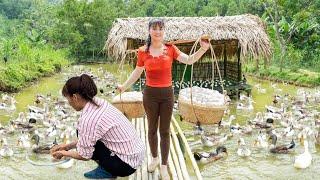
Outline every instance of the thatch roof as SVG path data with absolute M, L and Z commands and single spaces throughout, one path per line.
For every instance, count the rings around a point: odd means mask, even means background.
M 181 40 L 194 41 L 203 35 L 208 35 L 211 37 L 213 44 L 216 44 L 230 42 L 234 42 L 236 49 L 241 46 L 241 56 L 252 55 L 254 58 L 261 57 L 269 58 L 271 54 L 270 41 L 265 31 L 265 25 L 259 17 L 249 14 L 245 14 L 247 15 L 206 17 L 165 17 L 161 18 L 165 21 L 165 41 L 172 41 Z M 110 31 L 104 48 L 107 52 L 109 56 L 119 59 L 123 58 L 128 50 L 131 51 L 138 48 L 142 44 L 143 44 L 148 35 L 148 23 L 153 17 L 143 17 L 141 18 L 126 18 L 116 19 L 111 30 Z M 136 43 L 129 43 L 129 41 L 133 41 Z

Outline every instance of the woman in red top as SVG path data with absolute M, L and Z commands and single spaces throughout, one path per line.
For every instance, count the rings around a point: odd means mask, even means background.
M 148 171 L 153 172 L 159 164 L 158 151 L 157 149 L 158 145 L 157 133 L 159 121 L 161 155 L 162 159 L 160 170 L 160 172 L 162 179 L 170 179 L 167 169 L 167 164 L 170 142 L 170 123 L 173 109 L 174 99 L 172 84 L 172 64 L 174 59 L 185 64 L 192 64 L 198 60 L 209 48 L 209 41 L 201 40 L 200 44 L 201 48 L 197 52 L 190 56 L 189 56 L 182 52 L 174 45 L 164 44 L 163 42 L 164 38 L 164 21 L 159 19 L 154 19 L 149 22 L 149 35 L 146 44 L 138 49 L 138 58 L 136 67 L 128 79 L 124 84 L 118 86 L 118 90 L 122 92 L 132 85 L 141 75 L 145 68 L 146 74 L 146 86 L 143 93 L 143 103 L 147 115 L 149 132 L 148 132 L 149 144 L 153 158 L 151 163 L 148 166 Z

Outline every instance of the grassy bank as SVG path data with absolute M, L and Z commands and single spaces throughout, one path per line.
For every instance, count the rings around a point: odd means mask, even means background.
M 266 69 L 261 68 L 258 72 L 253 65 L 245 65 L 243 68 L 244 73 L 254 76 L 258 78 L 266 79 L 276 81 L 285 82 L 299 86 L 303 86 L 310 87 L 320 86 L 320 73 L 316 72 L 314 72 L 302 69 L 283 69 L 281 73 L 279 67 L 271 66 Z
M 26 86 L 31 82 L 36 80 L 41 77 L 45 76 L 49 76 L 61 70 L 63 66 L 69 64 L 66 51 L 60 50 L 55 50 L 49 47 L 38 49 L 40 48 L 36 48 L 26 47 L 23 50 L 22 48 L 13 56 L 9 57 L 7 63 L 3 62 L 0 63 L 0 91 L 11 92 L 15 92 Z

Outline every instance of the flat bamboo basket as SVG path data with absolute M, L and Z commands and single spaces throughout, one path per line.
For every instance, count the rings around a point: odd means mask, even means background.
M 192 105 L 191 102 L 189 102 L 185 101 L 180 98 L 178 100 L 178 104 L 179 114 L 182 116 L 183 120 L 193 123 L 195 123 L 199 122 L 202 124 L 216 124 L 220 122 L 221 121 L 225 111 L 227 107 L 226 105 L 220 106 L 202 106 L 195 104 Z

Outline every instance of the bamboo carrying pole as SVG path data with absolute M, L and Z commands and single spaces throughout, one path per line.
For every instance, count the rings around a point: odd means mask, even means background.
M 180 166 L 184 180 L 189 180 L 190 178 L 189 174 L 188 173 L 186 165 L 183 154 L 181 150 L 179 142 L 177 137 L 174 131 L 172 126 L 170 126 L 171 132 L 174 132 L 172 133 L 171 134 L 172 138 L 173 136 L 173 141 L 178 158 L 180 165 Z
M 172 115 L 172 121 L 181 137 L 182 140 L 188 155 L 190 159 L 194 170 L 196 174 L 196 176 L 198 180 L 202 180 L 202 177 L 197 164 L 194 158 L 190 148 L 189 147 L 188 143 L 184 135 L 183 136 L 183 132 L 177 122 L 175 118 Z

